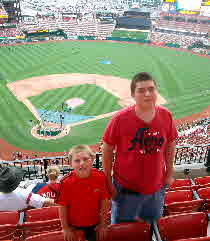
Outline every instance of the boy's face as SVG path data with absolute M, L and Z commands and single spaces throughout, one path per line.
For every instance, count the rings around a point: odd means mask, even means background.
M 149 80 L 145 81 L 139 82 L 136 83 L 136 87 L 133 93 L 132 92 L 132 97 L 133 97 L 137 105 L 138 105 L 144 108 L 144 109 L 149 108 L 152 106 L 154 106 L 157 100 L 157 89 L 153 80 Z
M 74 170 L 77 176 L 81 178 L 85 178 L 89 176 L 92 167 L 92 163 L 93 161 L 91 156 L 86 152 L 78 152 L 80 153 L 75 153 L 72 157 L 72 163 L 71 161 L 72 167 Z

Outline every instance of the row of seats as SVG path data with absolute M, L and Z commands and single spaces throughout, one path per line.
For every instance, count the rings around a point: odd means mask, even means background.
M 53 207 L 49 207 L 38 209 L 31 209 L 21 213 L 17 212 L 0 212 L 0 240 L 11 239 L 12 237 L 23 238 L 23 241 L 31 236 L 37 235 L 41 233 L 46 233 L 56 231 L 61 231 L 61 226 L 58 213 L 58 205 Z M 164 214 L 164 218 L 170 217 L 176 214 L 181 214 L 186 213 L 187 216 L 191 212 L 195 213 L 201 210 L 205 218 L 210 209 L 210 187 L 207 186 L 210 185 L 210 177 L 209 176 L 205 177 L 192 179 L 177 179 L 167 190 L 165 197 Z M 160 219 L 159 222 L 161 223 L 164 219 Z M 159 225 L 159 229 L 161 229 L 162 225 L 163 224 Z
M 164 215 L 169 215 L 181 213 L 185 212 L 200 211 L 207 213 L 209 213 L 210 211 L 210 176 L 204 176 L 206 177 L 202 177 L 194 178 L 194 180 L 190 179 L 178 179 L 166 190 L 164 206 Z
M 161 218 L 153 225 L 154 231 L 157 241 L 196 241 L 200 240 L 204 241 L 210 240 L 210 237 L 207 237 L 207 229 L 208 223 L 207 214 L 200 212 L 194 212 L 185 214 L 173 215 Z M 107 227 L 107 235 L 103 241 L 150 241 L 150 225 L 146 223 L 138 222 L 133 223 L 128 223 L 114 224 Z M 39 227 L 39 234 L 28 237 L 21 240 L 30 241 L 64 241 L 62 230 L 50 232 L 53 227 L 45 225 L 46 226 L 42 227 L 40 222 Z M 78 240 L 84 241 L 82 230 L 78 235 L 79 236 Z M 51 222 L 45 221 L 46 224 L 50 225 L 54 224 L 52 219 Z M 8 224 L 4 226 L 8 228 Z M 48 228 L 51 227 L 51 230 Z M 14 240 L 18 240 L 17 238 Z M 1 229 L 0 232 L 1 235 Z M 99 241 L 99 239 L 96 240 Z

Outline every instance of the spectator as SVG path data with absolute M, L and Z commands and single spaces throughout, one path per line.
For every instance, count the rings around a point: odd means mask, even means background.
M 20 211 L 30 207 L 39 208 L 46 206 L 54 205 L 54 201 L 53 199 L 45 198 L 37 194 L 34 194 L 29 191 L 25 189 L 20 188 L 19 185 L 24 175 L 24 171 L 22 169 L 15 167 L 0 167 L 0 211 Z
M 60 206 L 60 218 L 66 241 L 78 241 L 76 236 L 77 230 L 83 230 L 87 241 L 92 241 L 96 240 L 96 230 L 99 238 L 104 239 L 106 223 L 109 206 L 109 195 L 106 184 L 106 179 L 103 172 L 92 168 L 92 163 L 95 156 L 91 149 L 85 145 L 79 145 L 70 149 L 69 157 L 71 164 L 74 169 L 75 170 L 68 174 L 61 180 L 61 186 L 59 195 L 56 201 Z
M 59 185 L 58 181 L 59 183 L 58 178 L 60 174 L 60 171 L 58 167 L 56 166 L 51 166 L 47 168 L 47 176 L 49 180 L 48 182 L 38 183 L 33 187 L 32 192 L 40 195 L 44 197 L 49 198 L 55 199 L 57 195 L 59 190 Z
M 173 165 L 175 150 L 175 140 L 177 133 L 174 122 L 170 113 L 166 108 L 157 105 L 157 94 L 156 81 L 147 73 L 143 72 L 135 75 L 131 83 L 131 94 L 136 103 L 135 105 L 126 108 L 120 111 L 111 119 L 103 135 L 103 145 L 102 152 L 104 172 L 108 179 L 108 183 L 112 192 L 113 201 L 112 204 L 112 223 L 124 222 L 138 220 L 143 220 L 151 223 L 162 215 L 164 194 L 166 185 L 170 185 L 173 180 Z M 114 149 L 116 152 L 113 173 L 113 185 L 111 178 Z

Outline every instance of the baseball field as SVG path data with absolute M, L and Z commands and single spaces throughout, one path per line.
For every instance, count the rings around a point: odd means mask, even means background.
M 84 143 L 92 145 L 98 142 L 105 127 L 113 112 L 121 108 L 122 95 L 126 98 L 130 96 L 129 82 L 136 73 L 146 71 L 152 74 L 157 81 L 160 95 L 165 99 L 165 106 L 172 112 L 175 119 L 181 118 L 201 111 L 210 105 L 210 59 L 184 52 L 168 49 L 136 44 L 105 42 L 69 41 L 61 42 L 54 42 L 9 46 L 1 46 L 0 51 L 0 106 L 1 110 L 0 119 L 0 138 L 14 146 L 28 150 L 38 151 L 61 152 L 69 149 L 72 145 Z M 28 100 L 38 113 L 49 111 L 55 113 L 60 111 L 60 106 L 66 101 L 75 98 L 83 100 L 83 104 L 76 106 L 69 115 L 81 116 L 88 119 L 87 123 L 81 122 L 72 126 L 68 134 L 61 138 L 51 140 L 37 139 L 30 132 L 37 120 L 32 110 L 25 104 L 24 100 Z

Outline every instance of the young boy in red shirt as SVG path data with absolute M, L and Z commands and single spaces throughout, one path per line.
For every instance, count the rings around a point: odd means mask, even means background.
M 85 239 L 89 241 L 96 241 L 96 232 L 100 239 L 104 239 L 107 216 L 109 208 L 109 201 L 110 195 L 106 183 L 105 175 L 100 171 L 91 167 L 95 156 L 91 149 L 85 145 L 79 145 L 72 148 L 69 153 L 69 159 L 74 170 L 68 174 L 61 180 L 60 191 L 57 198 L 56 203 L 60 205 L 59 212 L 64 235 L 66 241 L 77 241 L 77 230 L 84 230 Z

